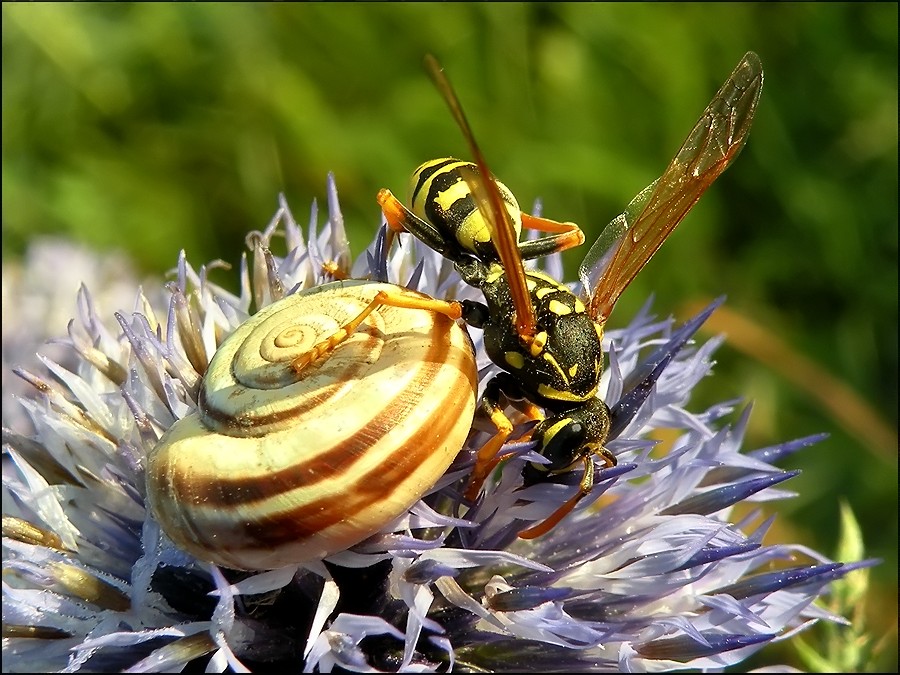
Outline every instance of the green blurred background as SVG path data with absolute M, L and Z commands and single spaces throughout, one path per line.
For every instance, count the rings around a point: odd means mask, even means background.
M 637 192 L 659 175 L 718 87 L 747 49 L 760 53 L 767 81 L 748 146 L 623 297 L 612 323 L 622 324 L 652 292 L 657 312 L 686 318 L 693 305 L 725 292 L 730 299 L 713 328 L 730 334 L 713 378 L 703 384 L 696 406 L 738 396 L 754 401 L 748 448 L 827 430 L 831 438 L 790 460 L 804 472 L 789 485 L 799 496 L 776 506 L 780 516 L 772 541 L 799 541 L 837 556 L 839 504 L 848 503 L 860 522 L 868 556 L 881 556 L 855 629 L 807 641 L 856 640 L 857 630 L 874 643 L 875 656 L 860 656 L 859 670 L 897 667 L 897 158 L 897 4 L 402 4 L 205 5 L 3 5 L 3 261 L 15 260 L 38 234 L 63 234 L 101 250 L 126 249 L 142 275 L 165 273 L 183 247 L 194 264 L 218 257 L 236 263 L 246 231 L 265 226 L 282 191 L 302 222 L 313 197 L 323 202 L 326 172 L 334 171 L 355 254 L 369 242 L 380 217 L 373 195 L 383 186 L 403 195 L 412 169 L 427 158 L 467 154 L 462 138 L 422 68 L 423 53 L 433 52 L 447 68 L 491 166 L 527 208 L 540 196 L 547 217 L 579 222 L 591 241 Z M 795 655 L 775 648 L 753 663 L 794 662 Z M 571 280 L 584 249 L 565 258 Z

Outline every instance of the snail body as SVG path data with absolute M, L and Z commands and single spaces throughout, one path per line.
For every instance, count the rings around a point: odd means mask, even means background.
M 466 330 L 445 315 L 425 310 L 386 306 L 376 311 L 335 350 L 298 374 L 290 362 L 359 314 L 380 290 L 427 298 L 418 293 L 387 284 L 364 281 L 340 281 L 286 297 L 261 310 L 236 329 L 218 348 L 202 381 L 197 411 L 174 423 L 148 455 L 146 471 L 148 502 L 163 531 L 179 546 L 200 559 L 236 569 L 269 569 L 326 557 L 362 541 L 399 517 L 436 483 L 464 444 L 474 413 L 478 369 Z

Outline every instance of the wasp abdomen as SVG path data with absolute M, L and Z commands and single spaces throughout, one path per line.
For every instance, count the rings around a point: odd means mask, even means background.
M 479 209 L 463 171 L 469 171 L 478 176 L 479 170 L 475 164 L 452 158 L 443 158 L 426 162 L 416 169 L 410 182 L 410 196 L 411 212 L 435 226 L 444 237 L 455 241 L 466 251 L 482 259 L 495 260 L 499 258 L 492 240 L 492 231 Z M 514 196 L 506 186 L 494 179 L 515 227 L 517 239 L 521 229 L 521 212 Z

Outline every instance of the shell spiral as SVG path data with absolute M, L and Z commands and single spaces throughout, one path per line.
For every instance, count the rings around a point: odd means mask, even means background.
M 292 295 L 268 306 L 239 326 L 218 348 L 203 379 L 196 412 L 174 423 L 147 456 L 147 492 L 151 510 L 171 540 L 198 558 L 235 569 L 269 569 L 328 556 L 356 544 L 400 516 L 439 480 L 464 443 L 473 419 L 478 371 L 471 343 L 464 329 L 446 316 L 418 309 L 381 306 L 341 345 L 298 375 L 291 366 L 292 359 L 327 337 L 361 312 L 380 289 L 419 295 L 394 285 L 344 280 Z

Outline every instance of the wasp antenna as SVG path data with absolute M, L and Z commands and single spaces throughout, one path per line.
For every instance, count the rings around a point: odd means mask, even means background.
M 426 54 L 425 59 L 426 70 L 447 104 L 468 145 L 480 175 L 466 171 L 464 175 L 483 218 L 490 228 L 493 241 L 506 275 L 516 312 L 516 329 L 520 336 L 533 337 L 536 331 L 536 317 L 525 280 L 525 272 L 515 227 L 503 201 L 488 165 L 476 141 L 455 91 L 437 59 L 432 54 Z

